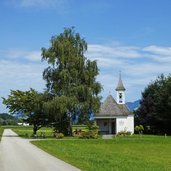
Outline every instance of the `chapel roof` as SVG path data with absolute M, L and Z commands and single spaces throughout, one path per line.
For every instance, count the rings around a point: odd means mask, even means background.
M 98 116 L 126 116 L 130 114 L 130 113 L 126 105 L 124 104 L 117 104 L 117 103 L 114 98 L 110 95 L 109 95 L 104 102 L 104 103 L 101 104 L 99 113 L 96 114 L 95 117 Z

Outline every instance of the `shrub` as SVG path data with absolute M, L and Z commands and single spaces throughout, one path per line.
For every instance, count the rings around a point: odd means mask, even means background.
M 54 133 L 54 137 L 58 139 L 62 139 L 64 136 L 64 134 L 62 133 Z
M 84 132 L 82 131 L 79 136 L 79 138 L 88 139 L 92 139 L 90 138 L 94 139 L 97 139 L 98 137 L 98 132 L 96 131 L 89 130 L 88 132 Z
M 90 124 L 92 125 L 88 125 L 89 129 L 89 131 L 85 132 L 82 131 L 79 136 L 80 138 L 91 139 L 89 138 L 96 139 L 100 136 L 98 135 L 99 129 L 100 128 L 96 125 L 94 124 Z
M 40 138 L 44 139 L 45 137 L 46 139 L 46 136 L 44 132 L 41 132 L 40 134 Z
M 125 131 L 121 131 L 117 133 L 117 136 L 122 136 L 131 135 L 131 132 L 129 131 L 123 130 Z
M 75 129 L 73 132 L 73 136 L 80 136 L 80 135 L 82 131 L 81 129 Z
M 139 125 L 138 127 L 138 124 L 135 128 L 135 132 L 141 134 L 143 134 L 144 129 L 143 125 Z

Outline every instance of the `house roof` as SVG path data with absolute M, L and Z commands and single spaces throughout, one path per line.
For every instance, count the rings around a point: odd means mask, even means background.
M 118 84 L 115 90 L 117 91 L 121 91 L 119 90 L 124 91 L 126 90 L 124 86 L 123 85 L 122 78 L 121 80 L 121 75 L 120 73 Z
M 101 105 L 99 113 L 96 114 L 95 117 L 100 117 L 98 116 L 102 117 L 109 116 L 107 117 L 118 116 L 126 116 L 130 114 L 131 114 L 128 109 L 126 105 L 124 104 L 117 104 L 113 97 L 110 94 L 106 99 L 102 105 L 101 103 Z

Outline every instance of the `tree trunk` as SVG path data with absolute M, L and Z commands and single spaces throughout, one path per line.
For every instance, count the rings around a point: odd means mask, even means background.
M 72 136 L 72 121 L 71 112 L 69 115 L 69 135 Z
M 33 127 L 33 135 L 35 136 L 37 133 L 38 128 L 36 124 L 34 124 Z

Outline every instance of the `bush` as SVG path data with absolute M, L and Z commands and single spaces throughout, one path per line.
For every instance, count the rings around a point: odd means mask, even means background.
M 79 136 L 80 138 L 91 139 L 89 138 L 96 139 L 100 136 L 98 135 L 99 129 L 99 127 L 93 124 L 91 125 L 89 125 L 89 131 L 85 132 L 82 131 Z
M 124 136 L 131 135 L 131 132 L 129 131 L 123 130 L 125 131 L 121 131 L 117 133 L 117 136 Z
M 64 134 L 62 133 L 54 133 L 54 137 L 58 139 L 62 139 L 64 136 Z
M 94 139 L 97 139 L 98 137 L 98 133 L 97 133 L 93 131 L 89 131 L 87 132 L 81 132 L 79 136 L 79 138 L 88 139 L 92 139 L 90 138 Z
M 144 129 L 143 125 L 139 125 L 138 127 L 138 124 L 135 128 L 135 132 L 141 134 L 143 134 Z

